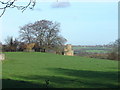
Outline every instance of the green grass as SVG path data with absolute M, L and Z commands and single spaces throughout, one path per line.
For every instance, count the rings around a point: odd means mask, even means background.
M 81 46 L 77 47 L 74 46 L 72 47 L 74 50 L 79 49 L 113 49 L 109 47 L 96 47 L 98 46 L 94 47 L 79 47 Z
M 86 52 L 97 53 L 108 53 L 110 51 L 100 50 L 86 50 Z
M 75 47 L 75 45 L 72 49 L 76 52 L 76 49 L 78 53 L 78 51 L 82 52 L 80 51 L 84 52 L 97 53 L 108 53 L 113 49 L 109 47 L 96 47 L 98 46 L 94 47 Z
M 32 88 L 44 88 L 46 87 L 46 83 L 45 80 L 49 80 L 49 83 L 48 88 L 116 88 L 118 84 L 118 61 L 106 60 L 90 58 L 81 57 L 73 56 L 67 56 L 51 54 L 46 53 L 34 52 L 29 53 L 27 52 L 7 52 L 6 55 L 6 60 L 2 61 L 2 78 L 3 88 Z

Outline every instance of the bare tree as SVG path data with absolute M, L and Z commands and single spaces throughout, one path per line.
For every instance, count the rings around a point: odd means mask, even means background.
M 118 39 L 112 44 L 113 50 L 113 52 L 119 53 L 120 55 L 120 38 Z
M 33 29 L 34 27 L 33 31 L 34 30 L 36 34 L 37 32 L 37 37 L 35 38 L 37 38 L 36 42 L 38 42 L 41 47 L 42 45 L 42 48 L 49 49 L 50 49 L 62 46 L 63 44 L 64 46 L 64 44 L 67 40 L 61 36 L 59 35 L 60 29 L 60 23 L 50 21 L 46 20 L 40 20 L 42 21 L 38 21 L 33 24 Z
M 17 51 L 17 46 L 18 48 L 19 43 L 17 39 L 13 39 L 12 35 L 11 38 L 9 35 L 5 40 L 5 45 L 3 47 L 3 51 Z
M 120 39 L 119 37 L 116 41 L 111 44 L 108 45 L 112 46 L 112 51 L 109 53 L 108 58 L 111 59 L 116 60 L 120 60 Z
M 5 40 L 5 44 L 10 46 L 11 45 L 13 44 L 13 37 L 11 36 L 7 36 L 7 38 Z
M 20 36 L 21 41 L 28 43 L 33 43 L 34 42 L 34 38 L 33 33 L 34 33 L 32 28 L 32 24 L 31 23 L 27 24 L 22 27 L 20 27 L 20 32 L 19 30 Z
M 36 21 L 36 22 L 32 24 L 28 24 L 22 27 L 21 26 L 20 32 L 20 36 L 21 40 L 27 43 L 33 43 L 33 42 L 37 44 L 36 46 L 38 47 L 38 46 L 43 49 L 50 49 L 59 47 L 63 45 L 64 45 L 64 44 L 67 40 L 61 36 L 59 35 L 60 29 L 60 23 L 50 21 L 46 20 L 42 20 L 40 21 Z

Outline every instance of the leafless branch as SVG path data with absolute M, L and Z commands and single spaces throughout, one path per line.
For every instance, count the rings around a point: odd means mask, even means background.
M 2 13 L 0 15 L 1 18 L 5 12 L 7 8 L 17 8 L 17 9 L 22 11 L 23 13 L 29 6 L 29 9 L 33 9 L 36 3 L 36 0 L 29 0 L 28 4 L 24 6 L 20 5 L 19 7 L 19 5 L 15 5 L 15 2 L 18 0 L 8 0 L 7 2 L 1 1 L 0 0 L 1 7 L 0 5 L 0 10 L 2 10 Z
M 17 9 L 22 11 L 23 13 L 27 8 L 32 9 L 33 9 L 36 4 L 36 0 L 29 0 L 28 4 L 24 6 L 25 5 L 17 5 L 14 3 L 18 1 L 16 0 L 9 0 L 5 2 L 4 0 L 0 0 L 0 12 L 1 10 L 0 19 L 2 17 L 5 12 L 7 8 L 17 8 Z M 61 4 L 56 6 L 55 4 L 55 7 L 59 7 L 60 6 L 64 7 L 68 6 L 68 3 L 59 3 Z M 56 2 L 59 2 L 59 0 L 56 0 Z

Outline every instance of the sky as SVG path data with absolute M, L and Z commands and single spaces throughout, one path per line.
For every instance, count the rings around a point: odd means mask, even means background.
M 19 36 L 19 32 L 20 28 L 19 27 L 23 26 L 26 24 L 45 19 L 48 20 L 55 22 L 55 21 L 60 23 L 61 27 L 60 28 L 60 33 L 63 37 L 67 39 L 67 43 L 65 44 L 80 45 L 98 45 L 109 44 L 110 42 L 114 42 L 118 37 L 118 2 L 107 2 L 109 1 L 103 2 L 94 2 L 96 1 L 89 2 L 85 0 L 87 2 L 78 1 L 74 2 L 69 0 L 64 1 L 66 2 L 59 2 L 59 3 L 51 1 L 51 2 L 45 1 L 47 2 L 37 2 L 35 8 L 34 6 L 34 10 L 30 10 L 28 9 L 23 12 L 23 14 L 20 10 L 14 9 L 16 8 L 7 9 L 3 16 L 0 19 L 0 41 L 4 42 L 7 37 L 8 36 L 12 36 L 16 38 Z M 21 4 L 25 5 L 27 3 L 23 2 L 20 2 L 17 4 Z

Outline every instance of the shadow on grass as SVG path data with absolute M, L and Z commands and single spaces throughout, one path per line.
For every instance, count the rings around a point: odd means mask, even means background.
M 2 86 L 3 90 L 5 88 L 49 88 L 45 86 L 47 85 L 45 84 L 38 84 L 26 81 L 17 80 L 9 79 L 2 79 Z
M 101 79 L 103 80 L 116 81 L 118 80 L 118 73 L 120 73 L 120 72 L 114 71 L 116 72 L 109 72 L 95 71 L 79 70 L 70 69 L 58 68 L 48 68 L 48 70 L 50 70 L 56 73 L 65 75 L 70 76 L 76 77 L 80 78 L 78 77 L 84 78 L 95 79 L 100 80 L 98 79 L 102 80 Z
M 34 80 L 39 82 L 40 81 L 46 82 L 45 81 L 45 80 L 49 80 L 49 88 L 118 88 L 117 81 L 118 83 L 118 72 L 108 72 L 94 71 L 90 71 L 84 70 L 86 71 L 80 70 L 67 69 L 59 68 L 49 68 L 51 69 L 47 69 L 55 73 L 55 75 L 51 76 L 53 75 L 43 76 L 39 75 L 23 76 L 15 76 L 15 77 L 26 80 Z M 35 87 L 44 88 L 45 86 L 46 85 L 36 86 L 33 84 L 34 85 L 29 85 L 34 88 Z M 26 86 L 24 83 L 24 87 L 30 87 L 28 85 L 32 83 L 27 83 Z M 14 87 L 14 83 L 18 83 L 16 82 L 10 82 L 13 83 L 13 87 Z M 19 85 L 16 87 L 20 87 Z M 6 83 L 8 82 L 7 80 Z
M 59 68 L 48 68 L 48 70 L 50 70 L 54 72 L 59 74 L 68 76 L 72 77 L 76 77 L 76 80 L 72 80 L 76 82 L 81 82 L 81 85 L 88 87 L 101 87 L 114 88 L 118 88 L 118 76 L 120 72 L 120 70 L 118 73 L 117 71 L 111 72 L 94 71 L 80 70 L 69 69 Z

